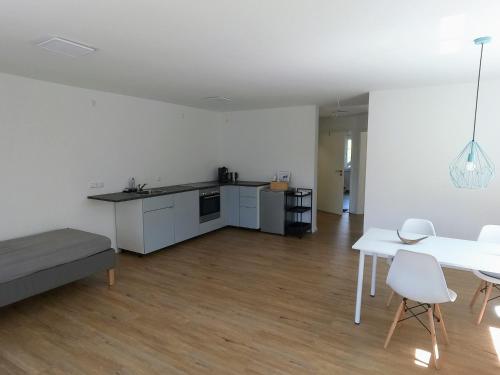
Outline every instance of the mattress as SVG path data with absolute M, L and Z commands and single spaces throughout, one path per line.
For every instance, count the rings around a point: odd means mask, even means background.
M 74 229 L 67 228 L 4 241 L 0 241 L 0 284 L 35 273 L 39 271 L 87 257 L 112 248 L 110 239 L 104 236 Z

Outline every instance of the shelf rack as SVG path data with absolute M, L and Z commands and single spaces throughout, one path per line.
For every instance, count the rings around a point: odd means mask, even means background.
M 313 189 L 297 188 L 296 189 L 285 191 L 285 202 L 286 218 L 285 227 L 287 235 L 295 235 L 302 239 L 304 234 L 312 231 L 312 197 Z

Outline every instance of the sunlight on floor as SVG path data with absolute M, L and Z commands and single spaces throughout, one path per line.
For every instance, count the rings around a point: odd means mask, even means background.
M 500 305 L 498 305 L 494 307 L 495 312 L 498 317 L 500 317 Z
M 422 367 L 428 367 L 431 357 L 431 353 L 427 351 L 420 349 L 417 348 L 415 351 L 415 364 Z
M 492 339 L 493 345 L 497 354 L 497 356 L 500 362 L 500 328 L 490 326 L 489 328 Z

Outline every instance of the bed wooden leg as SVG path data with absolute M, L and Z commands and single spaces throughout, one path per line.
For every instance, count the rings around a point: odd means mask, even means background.
M 112 268 L 107 270 L 108 282 L 109 286 L 113 286 L 115 282 L 115 270 Z

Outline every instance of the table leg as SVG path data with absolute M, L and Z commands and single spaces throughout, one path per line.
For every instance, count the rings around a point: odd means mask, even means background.
M 361 307 L 362 299 L 363 277 L 364 271 L 365 253 L 362 251 L 360 251 L 359 259 L 358 274 L 357 290 L 356 297 L 355 318 L 354 322 L 357 324 L 360 324 Z
M 377 261 L 377 256 L 378 255 L 374 254 L 372 256 L 372 262 L 371 281 L 371 289 L 370 293 L 371 297 L 374 297 L 375 296 L 376 288 L 376 281 Z
M 113 204 L 114 208 L 114 218 L 115 236 L 115 251 L 116 253 L 120 253 L 121 251 L 118 247 L 118 233 L 117 222 L 117 218 L 116 207 L 117 203 L 115 203 Z

